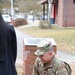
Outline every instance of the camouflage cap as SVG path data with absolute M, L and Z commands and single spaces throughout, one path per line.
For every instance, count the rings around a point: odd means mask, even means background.
M 50 51 L 51 47 L 51 43 L 47 40 L 43 40 L 37 44 L 38 49 L 35 53 L 35 55 L 39 56 L 44 54 L 46 52 Z

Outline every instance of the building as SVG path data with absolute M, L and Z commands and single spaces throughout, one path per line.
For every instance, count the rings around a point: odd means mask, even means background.
M 58 25 L 60 27 L 75 27 L 75 0 L 42 0 L 38 3 L 42 5 L 43 5 L 43 9 L 45 9 L 45 5 L 46 3 L 48 5 L 48 9 L 49 8 L 49 4 L 51 4 L 51 8 L 50 17 L 51 23 L 53 23 L 54 25 L 54 23 Z M 47 2 L 48 2 L 49 3 L 47 3 Z M 43 11 L 44 13 L 44 10 Z

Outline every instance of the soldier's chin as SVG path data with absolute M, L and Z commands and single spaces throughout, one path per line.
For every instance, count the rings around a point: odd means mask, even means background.
M 42 64 L 43 62 L 45 65 L 46 62 L 42 60 Z
M 48 61 L 46 61 L 42 60 L 42 63 L 46 64 L 50 62 Z

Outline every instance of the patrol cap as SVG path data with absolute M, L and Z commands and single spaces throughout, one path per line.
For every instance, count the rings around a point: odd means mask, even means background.
M 39 49 L 35 52 L 35 55 L 39 56 L 44 54 L 46 52 L 50 51 L 52 47 L 51 48 L 52 45 L 50 44 L 52 43 L 47 40 L 43 40 L 37 44 L 37 48 Z

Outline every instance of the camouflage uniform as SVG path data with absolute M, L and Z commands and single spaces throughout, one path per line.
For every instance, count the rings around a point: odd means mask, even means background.
M 41 59 L 38 57 L 37 58 L 35 62 L 35 63 L 32 75 L 68 75 L 68 73 L 65 67 L 63 62 L 55 56 L 54 56 L 51 61 L 50 63 L 46 64 L 42 63 Z M 37 44 L 38 49 L 35 53 L 35 55 L 39 56 L 44 54 L 44 53 L 49 51 L 53 51 L 53 50 L 52 46 L 50 42 L 46 40 L 44 40 L 40 42 Z
M 55 56 L 52 60 L 52 62 L 48 64 L 43 64 L 40 59 L 38 56 L 37 58 L 34 66 L 33 73 L 32 75 L 68 75 L 66 68 L 64 67 L 64 63 L 59 59 Z

